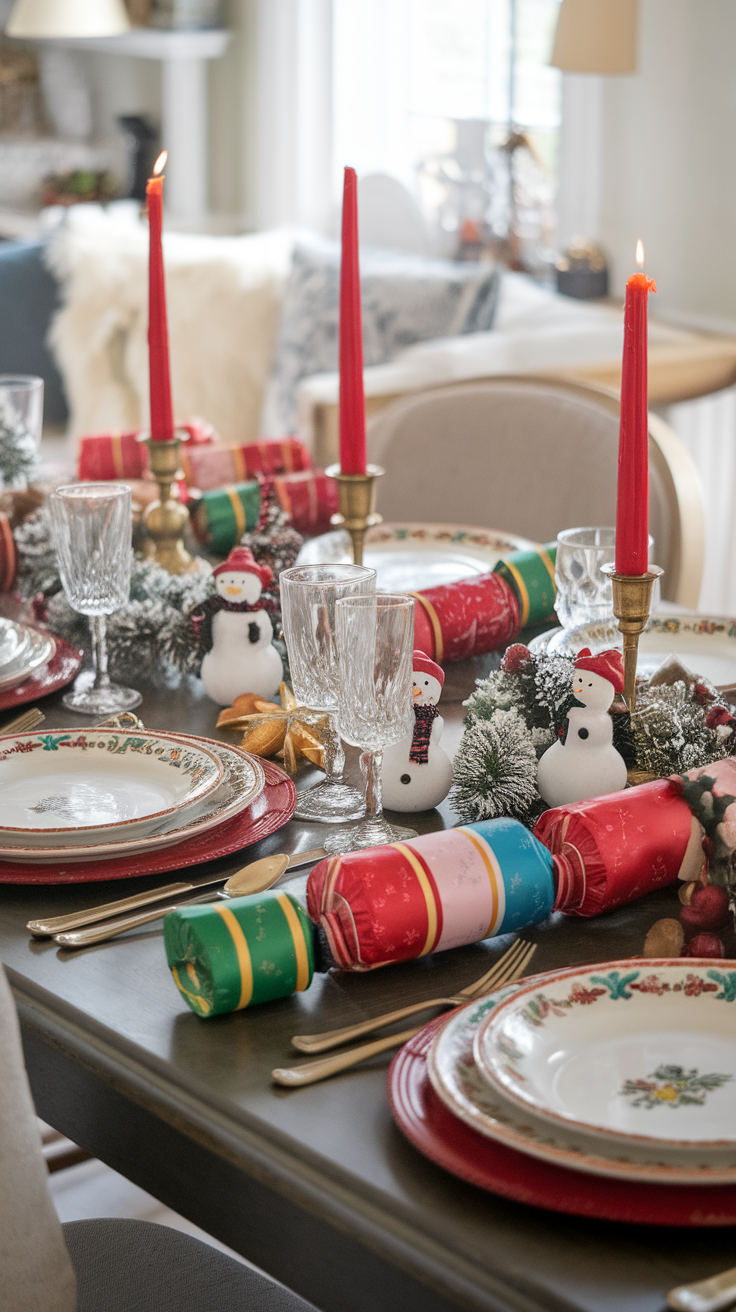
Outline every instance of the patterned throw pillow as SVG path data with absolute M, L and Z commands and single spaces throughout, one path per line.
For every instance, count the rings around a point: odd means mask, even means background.
M 422 341 L 491 329 L 498 297 L 500 277 L 498 267 L 490 263 L 460 263 L 369 248 L 361 249 L 361 270 L 364 358 L 366 367 L 392 360 L 406 347 Z M 295 244 L 291 270 L 285 289 L 280 327 L 270 381 L 266 411 L 270 435 L 282 435 L 296 431 L 296 388 L 301 379 L 313 374 L 338 370 L 340 248 L 337 243 L 301 239 Z

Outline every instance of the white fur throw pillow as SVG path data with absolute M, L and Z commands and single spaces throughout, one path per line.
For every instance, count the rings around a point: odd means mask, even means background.
M 213 423 L 225 442 L 246 442 L 258 437 L 263 394 L 270 370 L 284 284 L 289 267 L 292 237 L 286 230 L 244 236 L 221 237 L 167 233 L 164 238 L 169 333 L 175 418 L 181 421 L 196 413 Z M 49 341 L 63 377 L 70 410 L 70 430 L 75 436 L 147 426 L 149 421 L 147 330 L 147 278 L 148 228 L 126 209 L 123 213 L 94 206 L 74 206 L 49 242 L 46 259 L 62 286 L 63 305 L 52 323 Z

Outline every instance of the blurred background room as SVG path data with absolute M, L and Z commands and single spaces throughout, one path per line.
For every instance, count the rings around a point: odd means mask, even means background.
M 74 19 L 76 4 L 41 5 L 0 0 L 5 33 L 0 44 L 0 288 L 6 312 L 0 330 L 0 372 L 40 373 L 46 380 L 46 448 L 58 465 L 83 435 L 140 428 L 147 423 L 145 179 L 160 148 L 167 149 L 165 236 L 175 410 L 180 418 L 204 414 L 225 444 L 298 433 L 320 467 L 336 458 L 338 243 L 343 168 L 358 170 L 368 415 L 407 392 L 497 375 L 544 374 L 619 387 L 623 289 L 640 239 L 659 289 L 650 309 L 650 406 L 679 433 L 695 463 L 708 510 L 701 607 L 723 614 L 736 607 L 736 586 L 724 564 L 733 554 L 733 504 L 736 493 L 736 269 L 731 245 L 736 186 L 728 161 L 736 107 L 730 88 L 730 53 L 736 43 L 736 11 L 729 0 L 517 0 L 167 0 L 127 0 L 127 30 L 89 37 Z

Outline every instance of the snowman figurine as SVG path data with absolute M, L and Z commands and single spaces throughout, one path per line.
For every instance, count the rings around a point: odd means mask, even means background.
M 414 721 L 413 732 L 400 742 L 386 749 L 383 754 L 382 775 L 383 801 L 387 808 L 402 812 L 416 812 L 428 810 L 436 806 L 447 796 L 452 782 L 452 767 L 449 758 L 439 745 L 443 728 L 443 720 L 437 707 L 445 677 L 443 669 L 420 650 L 413 652 L 413 688 L 412 692 Z
M 192 613 L 199 650 L 205 653 L 200 674 L 207 694 L 222 706 L 230 706 L 240 694 L 251 692 L 269 700 L 275 695 L 283 678 L 283 668 L 280 655 L 272 644 L 273 626 L 269 612 L 277 610 L 276 600 L 262 595 L 263 589 L 275 582 L 271 568 L 257 565 L 250 549 L 239 547 L 231 551 L 226 561 L 213 571 L 217 595 L 208 599 Z
M 624 684 L 622 655 L 613 648 L 593 656 L 587 647 L 579 654 L 575 662 L 572 690 L 577 703 L 568 713 L 568 726 L 564 742 L 556 742 L 545 752 L 538 763 L 537 778 L 539 792 L 548 806 L 553 807 L 619 791 L 626 786 L 627 770 L 623 759 L 612 743 L 613 724 L 609 710 L 615 694 L 623 691 Z

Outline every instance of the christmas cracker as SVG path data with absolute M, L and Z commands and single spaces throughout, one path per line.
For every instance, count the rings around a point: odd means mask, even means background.
M 314 972 L 314 929 L 300 904 L 288 893 L 270 892 L 179 909 L 164 917 L 164 940 L 168 964 L 177 987 L 190 1008 L 199 1016 L 207 1018 L 275 1000 L 308 988 Z

